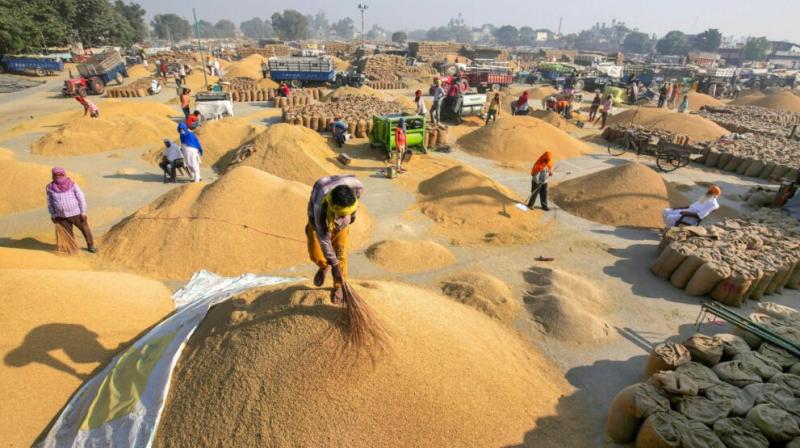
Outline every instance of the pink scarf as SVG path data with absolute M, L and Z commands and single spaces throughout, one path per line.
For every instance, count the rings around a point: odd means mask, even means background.
M 52 168 L 52 177 L 53 181 L 47 186 L 49 190 L 55 193 L 62 193 L 67 192 L 73 189 L 75 184 L 70 178 L 66 176 L 66 172 L 63 168 L 57 167 Z M 56 176 L 60 174 L 63 176 Z

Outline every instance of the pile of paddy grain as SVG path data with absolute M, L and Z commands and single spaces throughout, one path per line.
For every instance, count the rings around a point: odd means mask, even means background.
M 105 237 L 100 250 L 100 258 L 106 262 L 159 278 L 186 279 L 201 268 L 223 275 L 239 275 L 246 272 L 262 272 L 306 262 L 308 258 L 304 228 L 307 222 L 307 205 L 310 192 L 310 186 L 284 179 L 251 167 L 236 167 L 212 184 L 192 183 L 174 189 L 115 225 Z M 366 210 L 361 210 L 358 221 L 351 230 L 352 248 L 356 248 L 366 240 L 371 220 Z
M 177 137 L 177 125 L 170 117 L 180 114 L 167 106 L 153 102 L 121 102 L 117 100 L 109 100 L 98 103 L 100 118 L 83 117 L 82 112 L 63 117 L 63 123 L 34 142 L 31 149 L 34 154 L 48 156 L 65 156 L 82 155 L 159 143 L 166 137 Z
M 571 136 L 562 130 L 537 118 L 505 115 L 491 125 L 485 126 L 458 139 L 457 144 L 468 153 L 481 157 L 502 162 L 527 162 L 533 164 L 544 151 L 551 151 L 556 161 L 577 157 L 591 152 L 592 148 L 585 143 Z
M 747 105 L 763 107 L 778 110 L 790 112 L 800 112 L 800 96 L 794 94 L 790 91 L 780 91 L 764 95 L 748 95 L 731 102 L 732 105 Z
M 366 255 L 369 260 L 390 272 L 409 273 L 436 270 L 454 264 L 456 260 L 453 254 L 446 247 L 431 241 L 383 240 L 372 245 L 366 249 Z
M 562 342 L 575 343 L 598 343 L 610 337 L 610 327 L 603 319 L 610 312 L 610 301 L 603 291 L 585 279 L 561 270 L 543 267 L 534 267 L 523 274 L 530 287 L 524 298 L 526 306 L 535 322 L 539 325 L 543 332 Z
M 546 110 L 536 110 L 530 113 L 530 116 L 541 120 L 559 129 L 569 132 L 578 130 L 579 128 L 575 125 L 571 123 L 561 115 L 555 112 Z
M 46 207 L 46 198 L 45 187 L 51 180 L 51 167 L 43 165 L 17 161 L 12 159 L 0 160 L 0 214 L 13 213 L 38 208 Z M 68 172 L 69 176 L 77 183 L 83 187 L 83 179 L 74 173 Z
M 487 273 L 467 271 L 451 275 L 439 282 L 442 292 L 447 296 L 460 302 L 477 309 L 483 313 L 506 322 L 512 322 L 521 308 L 521 304 L 512 291 L 503 281 Z
M 266 57 L 256 54 L 252 54 L 238 61 L 228 64 L 224 69 L 224 75 L 228 78 L 236 78 L 241 77 L 245 78 L 258 79 L 262 79 L 261 70 L 261 66 L 262 62 L 266 61 Z
M 607 125 L 620 125 L 624 126 L 630 124 L 632 120 L 634 124 L 655 128 L 660 128 L 678 134 L 686 135 L 696 142 L 715 140 L 722 136 L 729 134 L 727 130 L 709 120 L 694 114 L 680 113 L 664 109 L 639 107 L 623 111 L 608 118 Z
M 167 401 L 154 442 L 155 447 L 210 446 L 340 446 L 353 447 L 400 446 L 512 446 L 531 441 L 553 447 L 558 441 L 536 439 L 537 421 L 556 416 L 559 397 L 570 392 L 558 369 L 545 356 L 496 321 L 436 293 L 400 283 L 384 282 L 353 282 L 356 289 L 392 330 L 390 350 L 360 357 L 348 349 L 340 326 L 341 308 L 329 305 L 328 292 L 298 284 L 247 293 L 213 308 L 189 340 L 173 376 Z M 583 446 L 590 441 L 568 428 L 559 438 L 565 446 Z
M 322 98 L 323 103 L 339 99 L 347 96 L 358 95 L 364 95 L 372 97 L 382 101 L 392 102 L 396 102 L 399 104 L 405 109 L 415 109 L 415 105 L 412 99 L 401 95 L 395 95 L 365 86 L 358 87 L 343 86 L 334 90 Z
M 592 221 L 613 226 L 644 228 L 663 228 L 662 210 L 670 206 L 667 187 L 661 176 L 653 170 L 639 163 L 628 163 L 618 166 L 561 182 L 554 186 L 551 190 L 554 201 L 567 212 Z
M 331 56 L 331 58 L 334 64 L 337 71 L 344 71 L 348 70 L 351 66 L 351 63 L 348 61 L 340 59 L 339 58 L 335 56 Z
M 327 140 L 317 132 L 307 128 L 284 123 L 280 123 L 269 127 L 247 143 L 254 146 L 255 152 L 239 164 L 246 166 L 257 168 L 282 178 L 311 185 L 318 179 L 339 172 L 334 162 L 335 154 Z M 227 159 L 223 163 L 228 164 Z
M 214 166 L 220 170 L 224 170 L 224 166 L 227 162 L 226 156 L 247 141 L 253 139 L 262 128 L 261 126 L 253 125 L 248 118 L 241 118 L 228 117 L 218 120 L 208 121 L 194 131 L 203 147 L 203 164 Z M 159 162 L 164 151 L 164 144 L 158 144 L 144 154 L 144 159 L 154 163 Z M 177 142 L 181 140 L 176 132 L 166 136 Z
M 418 187 L 419 195 L 418 206 L 421 212 L 435 223 L 434 229 L 439 233 L 449 237 L 453 244 L 467 244 L 484 243 L 505 245 L 525 243 L 537 240 L 544 234 L 545 224 L 541 223 L 542 214 L 538 211 L 522 211 L 514 207 L 520 200 L 515 194 L 480 171 L 468 166 L 454 166 L 420 183 Z
M 17 252 L 12 254 L 26 260 L 21 269 L 0 269 L 0 282 L 3 286 L 3 306 L 0 314 L 3 330 L 0 336 L 0 353 L 4 361 L 0 365 L 0 393 L 4 397 L 0 409 L 0 431 L 7 446 L 32 446 L 36 438 L 93 370 L 107 363 L 119 348 L 165 316 L 173 309 L 169 290 L 159 282 L 124 273 L 69 270 L 72 266 L 68 260 L 54 264 L 35 255 L 28 256 Z M 0 257 L 11 255 L 4 250 Z
M 127 68 L 128 75 L 131 80 L 145 77 L 152 76 L 154 73 L 142 64 L 136 64 Z
M 15 154 L 12 150 L 4 148 L 0 148 L 0 160 L 12 160 L 15 158 Z
M 529 99 L 535 99 L 540 100 L 556 94 L 558 93 L 558 90 L 551 86 L 540 86 L 530 89 L 528 89 Z
M 709 95 L 693 91 L 691 91 L 684 95 L 688 97 L 689 109 L 695 111 L 700 109 L 701 107 L 706 106 L 720 107 L 725 106 L 725 103 Z M 683 99 L 683 95 L 680 95 L 675 99 L 678 106 Z
M 71 256 L 62 256 L 55 253 L 41 250 L 35 250 L 6 247 L 0 247 L 0 269 L 48 269 L 71 270 L 90 270 L 91 267 L 87 259 L 82 254 L 78 254 Z

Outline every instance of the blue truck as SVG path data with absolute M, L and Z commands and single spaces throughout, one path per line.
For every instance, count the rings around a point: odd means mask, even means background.
M 0 58 L 0 73 L 5 72 L 15 73 L 34 74 L 38 76 L 54 75 L 63 70 L 64 66 L 63 62 L 53 58 L 49 58 L 26 56 L 20 56 L 2 55 Z
M 304 85 L 309 85 L 329 83 L 333 83 L 336 76 L 335 67 L 332 59 L 328 56 L 306 57 L 308 56 L 289 56 L 287 57 L 273 57 L 269 58 L 268 63 L 271 79 L 277 82 L 285 81 L 294 87 L 301 87 Z
M 113 81 L 120 85 L 124 82 L 124 78 L 128 77 L 127 69 L 121 55 L 118 51 L 111 51 L 105 53 L 93 55 L 92 57 L 77 65 L 79 76 L 74 78 L 70 72 L 70 79 L 64 81 L 62 92 L 63 96 L 83 96 L 87 93 L 91 93 L 101 95 L 104 91 L 106 85 Z

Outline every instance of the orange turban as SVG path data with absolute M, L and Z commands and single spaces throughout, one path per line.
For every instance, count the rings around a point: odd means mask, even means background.
M 708 195 L 712 195 L 719 196 L 721 193 L 721 188 L 715 185 L 713 185 L 708 189 L 707 193 Z
M 553 168 L 552 155 L 550 151 L 545 151 L 539 158 L 532 167 L 531 174 L 533 176 L 540 172 L 540 171 L 546 167 L 551 173 Z

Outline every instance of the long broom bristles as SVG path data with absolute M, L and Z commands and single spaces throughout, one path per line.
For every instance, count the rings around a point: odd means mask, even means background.
M 65 255 L 71 255 L 79 251 L 79 247 L 75 238 L 61 225 L 55 223 L 56 249 L 57 253 Z
M 343 302 L 348 333 L 348 344 L 360 348 L 364 348 L 382 350 L 388 348 L 389 335 L 386 329 L 382 324 L 374 308 L 367 303 L 346 281 L 343 285 L 344 298 Z

